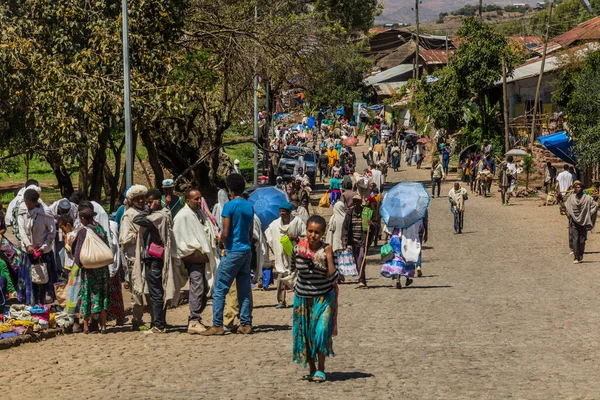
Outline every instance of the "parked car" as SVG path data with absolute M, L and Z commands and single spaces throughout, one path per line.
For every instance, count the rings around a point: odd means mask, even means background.
M 315 186 L 317 171 L 317 166 L 318 156 L 310 147 L 286 146 L 281 156 L 278 166 L 278 175 L 282 177 L 285 180 L 291 180 L 294 170 L 296 164 L 299 156 L 303 156 L 307 167 L 306 173 L 308 176 L 312 187 Z

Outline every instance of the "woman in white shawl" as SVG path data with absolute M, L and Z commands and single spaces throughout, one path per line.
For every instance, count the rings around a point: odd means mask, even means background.
M 229 200 L 228 194 L 226 190 L 222 189 L 218 191 L 218 202 L 214 206 L 212 212 L 216 220 L 217 225 L 220 231 L 222 230 L 223 226 L 222 210 L 225 205 Z
M 306 171 L 306 164 L 303 156 L 299 156 L 299 157 L 294 167 L 293 175 L 296 176 L 298 176 L 300 171 L 302 171 L 303 176 L 304 175 Z
M 344 249 L 343 241 L 342 238 L 343 224 L 346 217 L 346 207 L 344 202 L 336 202 L 333 208 L 333 214 L 331 217 L 328 225 L 328 229 L 326 237 L 326 243 L 330 244 L 334 253 Z

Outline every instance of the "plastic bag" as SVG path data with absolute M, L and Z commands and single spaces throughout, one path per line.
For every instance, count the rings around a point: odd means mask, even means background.
M 284 251 L 284 252 L 288 257 L 292 255 L 294 245 L 290 239 L 287 235 L 283 235 L 280 239 L 280 242 Z
M 110 265 L 114 262 L 114 255 L 112 251 L 98 235 L 88 228 L 87 229 L 87 233 L 81 249 L 80 258 L 84 268 L 91 269 L 95 269 Z
M 49 281 L 49 277 L 46 262 L 45 264 L 40 258 L 38 261 L 32 264 L 31 269 L 31 279 L 33 284 L 45 284 Z
M 382 261 L 386 262 L 392 260 L 394 257 L 394 252 L 392 246 L 388 243 L 384 245 L 383 245 L 380 250 L 380 256 Z
M 348 249 L 343 250 L 339 250 L 334 253 L 334 262 L 336 267 L 343 276 L 358 276 L 358 272 L 356 263 L 353 257 L 352 251 Z
M 319 207 L 328 208 L 331 206 L 329 195 L 330 194 L 326 192 L 321 198 L 319 202 Z

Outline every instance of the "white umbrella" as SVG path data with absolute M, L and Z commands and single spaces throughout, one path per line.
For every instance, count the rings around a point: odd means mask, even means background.
M 512 149 L 505 154 L 507 156 L 526 156 L 530 153 L 527 153 L 525 150 L 519 149 Z

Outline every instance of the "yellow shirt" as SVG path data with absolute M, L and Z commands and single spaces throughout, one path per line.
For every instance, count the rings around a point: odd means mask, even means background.
M 339 160 L 339 155 L 336 149 L 329 149 L 326 154 L 328 158 L 328 165 L 329 167 L 333 167 L 335 165 L 335 161 L 338 160 Z

